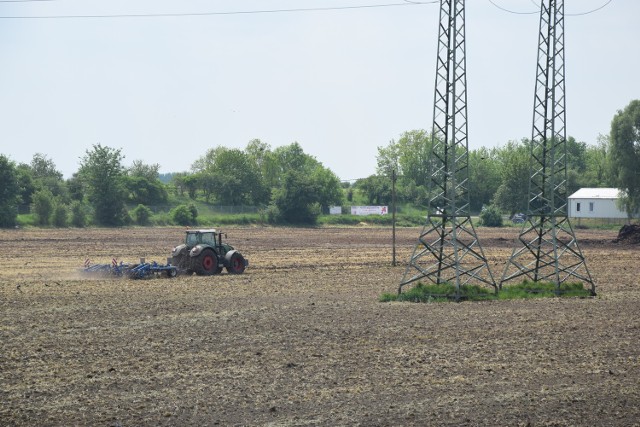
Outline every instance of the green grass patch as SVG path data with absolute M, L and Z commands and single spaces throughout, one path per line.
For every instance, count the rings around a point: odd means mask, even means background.
M 491 289 L 476 285 L 461 285 L 460 292 L 458 296 L 455 286 L 447 283 L 441 284 L 431 284 L 427 285 L 419 283 L 409 290 L 400 294 L 385 293 L 380 298 L 381 302 L 399 301 L 422 302 L 440 302 L 462 300 L 471 300 L 475 301 L 496 299 L 493 289 Z
M 555 283 L 547 282 L 534 282 L 525 280 L 521 283 L 505 286 L 496 294 L 492 288 L 475 285 L 461 285 L 459 296 L 454 285 L 450 284 L 427 284 L 419 283 L 412 288 L 400 294 L 392 293 L 385 293 L 380 296 L 379 301 L 384 302 L 398 301 L 421 302 L 474 301 L 525 299 L 559 297 L 575 297 L 584 298 L 593 296 L 590 289 L 585 289 L 583 283 L 577 282 L 560 284 L 559 290 Z
M 36 218 L 35 214 L 21 214 L 17 215 L 16 220 L 16 222 L 19 227 L 24 227 L 31 226 L 35 227 L 38 226 L 37 218 Z
M 557 296 L 564 297 L 592 297 L 590 289 L 585 289 L 583 283 L 579 282 L 569 282 L 561 283 L 559 287 L 554 283 L 550 282 L 535 282 L 526 280 L 521 283 L 512 285 L 503 286 L 498 295 L 498 299 L 504 300 L 515 299 L 545 298 Z

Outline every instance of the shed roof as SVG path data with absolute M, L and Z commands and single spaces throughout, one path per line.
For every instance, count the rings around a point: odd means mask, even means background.
M 620 189 L 615 188 L 582 188 L 569 196 L 570 199 L 574 199 L 578 198 L 583 199 L 615 199 L 619 198 Z

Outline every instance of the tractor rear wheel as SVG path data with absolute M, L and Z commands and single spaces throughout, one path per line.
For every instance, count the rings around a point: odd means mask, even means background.
M 231 274 L 242 274 L 245 270 L 245 260 L 243 256 L 238 252 L 235 251 L 226 257 L 227 264 L 226 269 Z
M 185 247 L 171 259 L 171 265 L 175 266 L 177 269 L 184 270 L 189 268 L 190 261 L 188 251 Z
M 217 256 L 213 250 L 209 249 L 204 249 L 198 256 L 194 258 L 192 263 L 193 269 L 197 275 L 211 275 L 215 274 L 219 272 L 218 261 Z

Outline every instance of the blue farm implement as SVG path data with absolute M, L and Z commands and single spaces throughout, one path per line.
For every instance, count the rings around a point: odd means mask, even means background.
M 141 279 L 164 275 L 169 278 L 175 277 L 178 273 L 177 267 L 170 265 L 162 265 L 158 264 L 154 261 L 153 263 L 142 263 L 134 266 L 127 271 L 127 277 L 134 279 Z
M 163 276 L 170 278 L 175 277 L 178 273 L 178 269 L 170 264 L 162 265 L 155 262 L 150 263 L 144 262 L 143 258 L 139 264 L 117 263 L 114 258 L 111 264 L 98 264 L 90 265 L 88 259 L 85 263 L 85 267 L 82 272 L 89 275 L 109 277 L 126 277 L 134 279 L 142 279 Z

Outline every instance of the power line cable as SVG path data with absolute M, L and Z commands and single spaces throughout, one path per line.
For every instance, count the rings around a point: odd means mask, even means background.
M 540 13 L 537 11 L 529 12 L 525 12 L 515 11 L 505 8 L 497 4 L 492 0 L 488 0 L 492 5 L 501 10 L 508 13 L 522 15 L 528 15 Z
M 280 9 L 255 10 L 245 11 L 213 12 L 173 13 L 156 13 L 134 14 L 91 15 L 47 15 L 25 16 L 0 16 L 0 19 L 83 19 L 92 18 L 96 19 L 103 18 L 152 18 L 175 17 L 204 16 L 243 15 L 256 14 L 279 13 L 311 12 L 364 9 L 368 9 L 388 7 L 415 6 L 439 3 L 439 0 L 431 0 L 422 2 L 404 1 L 401 3 L 394 3 L 367 5 L 351 6 L 323 7 Z M 56 1 L 54 0 L 22 0 L 23 2 L 28 1 Z M 8 0 L 0 0 L 2 2 Z
M 585 12 L 575 13 L 565 13 L 565 16 L 583 16 L 591 14 L 596 12 L 604 8 L 610 4 L 614 0 L 607 0 L 604 4 L 598 7 L 591 10 Z M 522 15 L 527 15 L 536 14 L 540 11 L 528 12 L 523 12 L 511 10 L 503 7 L 495 3 L 494 0 L 488 0 L 492 5 L 501 10 L 508 13 Z M 539 4 L 532 0 L 533 4 L 539 7 Z
M 599 7 L 586 12 L 576 13 L 566 14 L 566 16 L 582 16 L 591 14 L 596 12 L 604 8 L 610 4 L 613 0 L 607 0 L 603 5 Z

